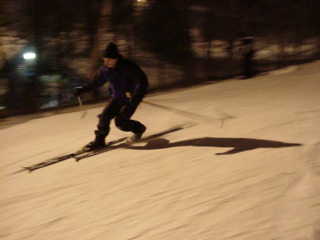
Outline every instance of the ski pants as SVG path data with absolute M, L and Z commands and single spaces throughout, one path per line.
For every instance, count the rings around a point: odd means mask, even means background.
M 254 75 L 254 65 L 253 67 L 254 63 L 253 60 L 250 58 L 246 57 L 244 60 L 243 65 L 243 75 L 247 78 L 253 77 Z
M 134 133 L 139 133 L 145 129 L 144 125 L 138 121 L 130 119 L 136 110 L 138 106 L 143 99 L 144 95 L 137 95 L 132 97 L 128 103 L 124 103 L 116 99 L 112 99 L 112 101 L 107 105 L 99 116 L 99 121 L 97 126 L 97 130 L 95 131 L 96 137 L 105 138 L 109 134 L 110 128 L 110 124 L 111 120 L 115 118 L 115 124 L 120 130 L 125 131 L 130 131 Z

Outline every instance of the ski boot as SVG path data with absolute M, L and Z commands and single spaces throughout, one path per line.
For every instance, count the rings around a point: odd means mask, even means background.
M 95 140 L 93 141 L 92 141 L 86 145 L 85 145 L 84 149 L 87 151 L 89 151 L 96 150 L 101 148 L 106 147 L 105 140 L 105 138 L 104 137 L 96 136 Z
M 142 138 L 142 136 L 146 130 L 146 128 L 144 125 L 143 128 L 140 130 L 142 131 L 136 132 L 131 136 L 127 138 L 126 143 L 127 144 L 131 144 L 138 141 Z

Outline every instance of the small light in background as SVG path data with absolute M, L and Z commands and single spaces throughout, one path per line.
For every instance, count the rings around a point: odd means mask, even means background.
M 146 3 L 148 1 L 146 0 L 137 0 L 138 3 Z
M 36 53 L 32 52 L 27 52 L 23 54 L 23 58 L 26 60 L 32 60 L 36 59 Z

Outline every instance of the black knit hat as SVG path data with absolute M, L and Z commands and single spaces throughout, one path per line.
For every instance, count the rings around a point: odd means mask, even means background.
M 117 45 L 114 43 L 112 42 L 108 44 L 104 51 L 104 58 L 119 58 L 120 56 L 120 54 L 119 54 Z

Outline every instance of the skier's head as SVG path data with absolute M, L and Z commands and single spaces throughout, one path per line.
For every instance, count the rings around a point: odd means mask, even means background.
M 114 68 L 116 65 L 118 60 L 121 56 L 118 50 L 118 48 L 116 44 L 112 42 L 108 44 L 104 51 L 104 56 L 103 54 L 104 60 L 104 65 L 109 68 Z

